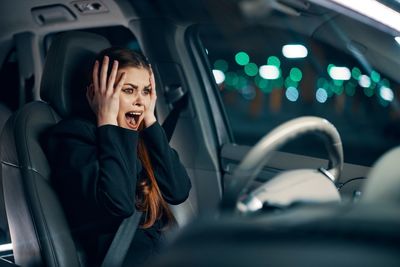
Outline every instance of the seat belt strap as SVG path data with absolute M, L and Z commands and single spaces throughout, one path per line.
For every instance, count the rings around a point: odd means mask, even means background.
M 118 267 L 122 266 L 124 260 L 139 224 L 142 213 L 135 210 L 134 214 L 127 218 L 123 220 L 117 231 L 113 240 L 102 263 L 101 267 Z
M 186 108 L 188 100 L 187 93 L 183 91 L 182 87 L 178 85 L 178 87 L 171 89 L 167 90 L 165 94 L 166 100 L 172 107 L 172 109 L 168 115 L 165 119 L 162 125 L 163 128 L 166 134 L 166 135 L 168 142 L 171 140 L 172 136 L 177 124 L 178 119 L 182 111 Z

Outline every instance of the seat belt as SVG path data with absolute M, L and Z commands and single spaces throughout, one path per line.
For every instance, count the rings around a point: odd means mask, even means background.
M 176 127 L 179 116 L 184 109 L 187 105 L 188 99 L 187 93 L 183 91 L 182 86 L 166 86 L 165 96 L 167 103 L 172 106 L 172 109 L 165 119 L 162 125 L 167 137 L 168 143 L 171 139 L 174 131 Z
M 134 214 L 127 218 L 123 220 L 123 221 L 119 227 L 103 261 L 101 267 L 118 267 L 122 266 L 124 260 L 139 224 L 142 213 L 135 210 Z
M 101 267 L 118 267 L 122 266 L 124 260 L 139 224 L 142 212 L 135 211 L 134 214 L 124 220 L 119 227 L 103 261 Z M 164 121 L 162 125 L 167 137 L 168 141 L 169 142 L 176 127 L 179 116 L 187 104 L 187 93 L 183 91 L 182 86 L 171 86 L 166 89 L 165 97 L 168 103 L 172 105 L 172 109 Z

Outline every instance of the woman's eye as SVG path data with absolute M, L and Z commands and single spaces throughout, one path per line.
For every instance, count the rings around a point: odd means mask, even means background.
M 143 92 L 146 96 L 147 95 L 151 93 L 151 89 L 144 89 Z
M 133 94 L 134 90 L 133 88 L 123 88 L 122 91 L 127 94 Z

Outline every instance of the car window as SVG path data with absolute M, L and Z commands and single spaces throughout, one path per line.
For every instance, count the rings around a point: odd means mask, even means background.
M 345 162 L 366 165 L 370 165 L 384 152 L 398 144 L 400 140 L 400 114 L 397 102 L 399 98 L 399 90 L 398 75 L 393 74 L 393 69 L 400 67 L 389 55 L 392 51 L 400 52 L 400 47 L 393 37 L 361 23 L 320 8 L 314 8 L 314 13 L 291 16 L 275 11 L 270 13 L 261 20 L 252 21 L 241 13 L 236 16 L 237 23 L 218 24 L 219 28 L 209 25 L 200 28 L 200 36 L 206 51 L 230 124 L 236 143 L 243 145 L 253 145 L 264 135 L 283 122 L 300 116 L 311 115 L 326 118 L 336 126 L 341 136 L 344 148 Z M 284 147 L 283 151 L 318 157 L 327 157 L 322 141 L 311 135 L 293 141 Z

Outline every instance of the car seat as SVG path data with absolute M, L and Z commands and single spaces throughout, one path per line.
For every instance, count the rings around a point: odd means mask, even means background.
M 4 200 L 3 192 L 2 183 L 0 183 L 0 244 L 9 243 L 10 241 L 7 218 L 6 219 L 6 214 Z M 11 115 L 12 113 L 10 109 L 5 105 L 1 103 L 0 104 L 0 132 L 1 132 L 7 120 Z
M 72 238 L 68 224 L 59 200 L 51 185 L 49 164 L 43 151 L 41 145 L 47 129 L 55 124 L 61 119 L 71 116 L 87 114 L 88 108 L 85 97 L 85 90 L 90 74 L 89 69 L 93 63 L 95 55 L 103 49 L 110 46 L 109 42 L 104 38 L 95 34 L 79 32 L 69 32 L 60 35 L 53 41 L 46 58 L 41 84 L 41 96 L 44 101 L 35 101 L 25 105 L 8 119 L 1 136 L 0 152 L 1 156 L 1 176 L 3 185 L 5 205 L 12 243 L 15 263 L 22 266 L 84 266 L 83 258 Z

